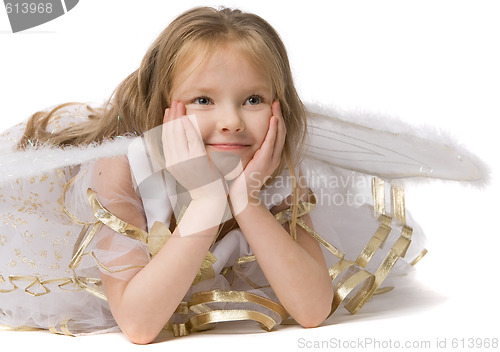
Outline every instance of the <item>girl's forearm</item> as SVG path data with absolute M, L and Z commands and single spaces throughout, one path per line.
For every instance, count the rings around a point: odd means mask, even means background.
M 255 205 L 249 206 L 236 217 L 237 221 L 271 286 L 282 304 L 292 317 L 300 324 L 305 327 L 317 326 L 325 320 L 330 312 L 333 295 L 331 280 L 323 260 L 314 257 L 306 248 L 310 248 L 311 238 L 298 238 L 297 243 L 289 234 L 275 219 L 268 209 L 263 204 Z M 316 254 L 322 255 L 320 249 L 318 248 L 311 251 Z M 309 245 L 301 246 L 300 241 L 309 241 Z
M 213 241 L 218 229 L 218 223 L 209 227 L 199 228 L 199 232 L 188 234 L 179 232 L 179 228 L 182 223 L 188 224 L 199 223 L 202 219 L 206 219 L 205 224 L 214 223 L 213 219 L 221 218 L 226 204 L 226 199 L 222 198 L 218 200 L 210 199 L 211 200 L 192 201 L 186 211 L 179 225 L 163 247 L 149 263 L 128 282 L 107 278 L 103 282 L 114 317 L 123 332 L 135 343 L 149 343 L 156 337 L 168 321 L 190 287 Z M 106 285 L 108 280 L 112 280 L 112 285 Z

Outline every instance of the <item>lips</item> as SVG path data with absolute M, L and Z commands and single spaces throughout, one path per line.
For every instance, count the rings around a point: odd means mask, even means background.
M 210 143 L 206 145 L 221 150 L 240 150 L 248 147 L 251 146 L 247 144 L 233 143 Z

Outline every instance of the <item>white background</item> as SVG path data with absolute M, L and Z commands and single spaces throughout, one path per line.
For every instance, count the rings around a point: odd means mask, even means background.
M 242 324 L 225 325 L 205 333 L 168 341 L 150 345 L 146 349 L 201 348 L 209 350 L 249 350 L 278 348 L 285 350 L 301 350 L 309 342 L 337 339 L 354 343 L 365 338 L 378 339 L 382 351 L 391 341 L 428 341 L 452 351 L 453 337 L 467 348 L 471 338 L 499 338 L 499 302 L 494 290 L 498 287 L 499 230 L 497 225 L 499 189 L 497 173 L 499 169 L 497 121 L 500 117 L 500 6 L 494 1 L 333 1 L 308 0 L 300 2 L 278 1 L 166 1 L 83 0 L 64 16 L 36 28 L 12 34 L 5 10 L 0 7 L 0 131 L 23 120 L 39 109 L 68 101 L 103 102 L 126 76 L 137 68 L 147 48 L 164 27 L 181 12 L 198 5 L 226 5 L 257 13 L 270 22 L 280 33 L 288 49 L 296 83 L 304 101 L 316 101 L 348 109 L 357 109 L 394 116 L 413 125 L 428 125 L 445 130 L 484 160 L 493 170 L 490 185 L 482 190 L 452 183 L 436 182 L 413 186 L 407 192 L 407 206 L 427 233 L 429 254 L 418 266 L 418 282 L 376 298 L 353 317 L 341 308 L 325 327 L 307 330 L 293 327 L 279 328 L 276 332 L 262 333 L 252 325 L 247 330 Z M 51 345 L 53 349 L 78 350 L 113 345 L 122 350 L 137 349 L 120 334 L 71 338 L 44 333 L 0 332 L 2 347 L 21 348 Z

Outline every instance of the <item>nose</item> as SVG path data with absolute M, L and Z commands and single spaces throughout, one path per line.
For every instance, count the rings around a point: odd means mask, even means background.
M 239 112 L 235 109 L 226 109 L 223 111 L 221 111 L 221 115 L 218 118 L 217 127 L 220 132 L 229 133 L 237 133 L 245 131 L 245 124 L 243 119 Z

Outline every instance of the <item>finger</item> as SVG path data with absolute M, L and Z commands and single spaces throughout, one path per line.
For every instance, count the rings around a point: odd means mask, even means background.
M 170 110 L 168 107 L 165 111 L 164 116 L 162 128 L 162 138 L 161 138 L 164 156 L 167 162 L 171 160 L 171 148 L 169 148 L 168 144 L 170 140 L 168 128 L 168 124 L 170 117 Z
M 183 152 L 182 160 L 184 160 L 190 157 L 190 145 L 188 137 L 186 132 L 186 128 L 183 122 L 184 118 L 186 114 L 186 109 L 184 104 L 178 100 L 174 100 L 175 106 L 173 107 L 175 110 L 175 117 L 174 115 L 176 125 L 174 127 L 175 137 L 179 144 L 179 146 Z
M 176 101 L 176 117 L 181 119 L 185 137 L 190 157 L 194 157 L 206 154 L 203 142 L 201 138 L 201 133 L 199 133 L 199 128 L 197 125 L 196 118 L 192 119 L 186 116 L 186 109 L 185 104 L 179 101 Z
M 182 122 L 184 127 L 187 141 L 189 149 L 190 156 L 193 157 L 201 156 L 206 154 L 206 152 L 203 141 L 198 131 L 193 124 L 192 120 L 187 116 L 182 118 Z
M 196 115 L 192 114 L 193 115 L 188 115 L 187 117 L 191 122 L 197 133 L 201 140 L 202 138 L 202 136 L 200 128 Z
M 271 116 L 269 123 L 269 127 L 266 136 L 262 145 L 260 149 L 261 151 L 264 155 L 268 155 L 272 157 L 273 151 L 275 144 L 277 132 L 277 119 L 275 116 Z
M 281 110 L 279 101 L 275 101 L 272 106 L 273 115 L 277 117 L 277 136 L 274 148 L 273 154 L 273 158 L 281 158 L 281 156 L 285 142 L 286 138 L 286 127 L 283 116 Z
M 169 117 L 169 110 L 171 109 L 167 108 L 166 107 L 164 114 L 163 123 L 166 123 L 168 121 Z
M 273 117 L 274 116 L 281 117 L 282 115 L 281 109 L 280 106 L 279 100 L 275 100 L 272 104 L 271 107 Z
M 168 164 L 173 164 L 187 159 L 189 154 L 189 148 L 188 150 L 187 140 L 182 122 L 179 118 L 179 113 L 182 113 L 182 107 L 179 109 L 179 103 L 174 100 L 168 110 L 168 114 L 165 118 L 166 122 L 163 127 L 162 135 L 163 139 L 165 154 Z
M 176 100 L 174 100 L 172 104 L 172 109 L 174 113 L 173 120 L 172 130 L 173 134 L 173 139 L 176 143 L 176 146 L 178 146 L 179 150 L 185 151 L 189 150 L 186 136 L 185 129 L 182 123 L 182 117 L 185 113 L 185 109 L 182 103 Z
M 174 100 L 174 101 L 176 104 L 175 109 L 176 107 L 176 113 L 175 118 L 181 118 L 181 117 L 186 115 L 186 110 L 185 106 L 182 102 Z

